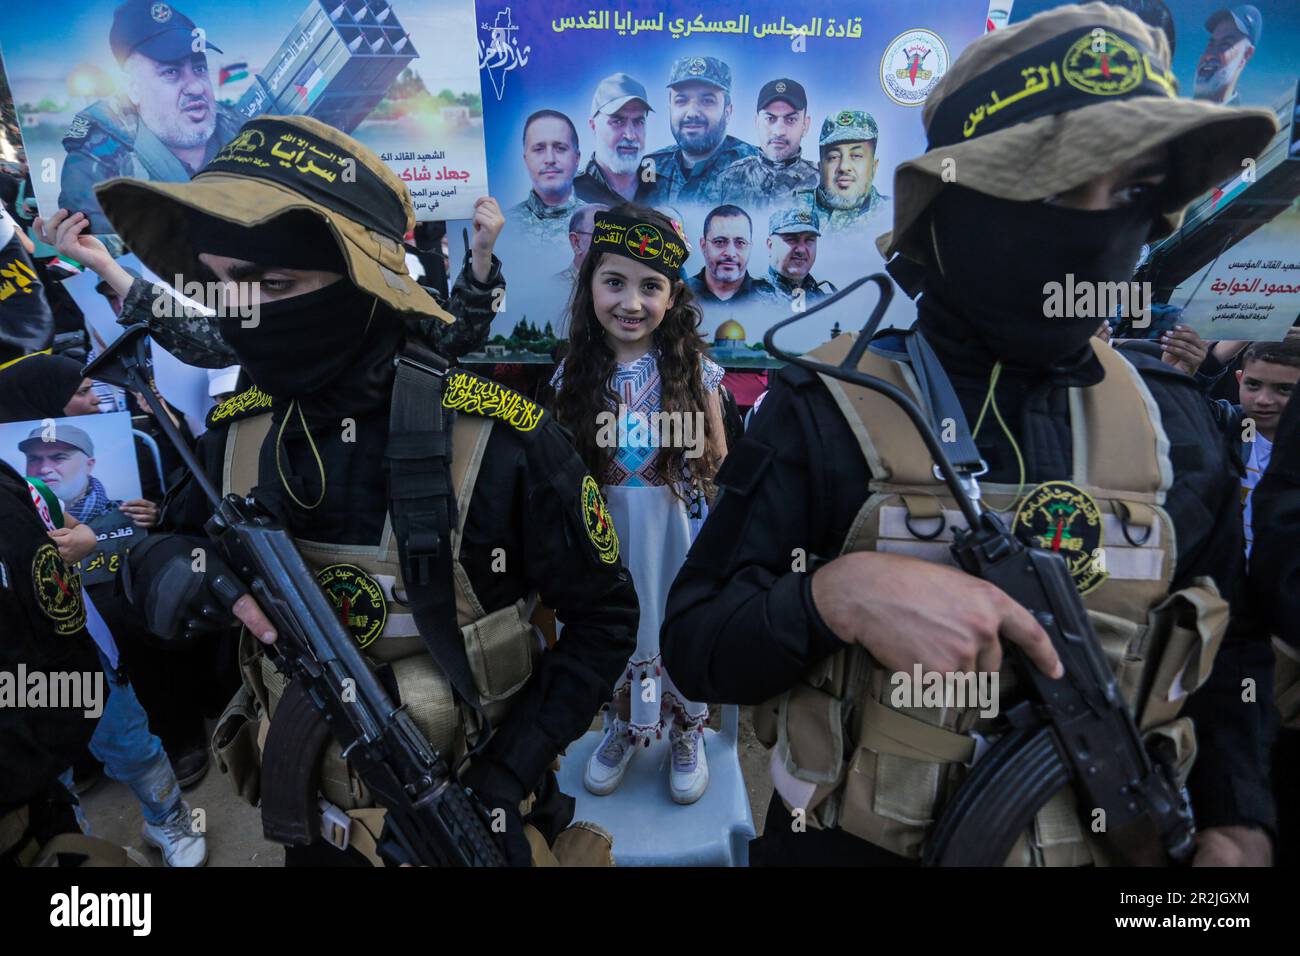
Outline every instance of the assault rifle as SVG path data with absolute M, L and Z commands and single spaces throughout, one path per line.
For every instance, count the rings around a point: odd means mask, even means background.
M 129 326 L 82 374 L 135 390 L 144 396 L 164 431 L 216 512 L 204 527 L 226 563 L 267 614 L 278 632 L 277 642 L 264 648 L 279 670 L 299 686 L 326 721 L 331 733 L 343 746 L 342 755 L 354 765 L 380 805 L 386 808 L 385 825 L 409 863 L 438 866 L 505 866 L 507 861 L 480 802 L 466 789 L 402 707 L 397 707 L 358 650 L 288 533 L 251 501 L 232 494 L 222 498 L 179 435 L 148 382 L 144 323 Z
M 976 472 L 955 468 L 927 416 L 909 395 L 890 383 L 859 371 L 857 367 L 894 294 L 888 276 L 879 273 L 861 278 L 802 313 L 773 324 L 763 339 L 769 353 L 799 367 L 883 394 L 903 410 L 917 430 L 967 523 L 955 530 L 952 552 L 960 568 L 997 586 L 1030 611 L 1048 635 L 1066 670 L 1059 680 L 1042 673 L 1016 644 L 1006 644 L 1006 654 L 1026 692 L 1026 699 L 1004 715 L 998 737 L 981 756 L 932 829 L 922 854 L 922 864 L 948 866 L 1000 866 L 1043 805 L 1066 785 L 1073 786 L 1085 830 L 1090 830 L 1094 811 L 1104 811 L 1104 828 L 1096 836 L 1125 865 L 1158 865 L 1185 862 L 1195 849 L 1193 817 L 1162 754 L 1149 753 L 1125 704 L 1065 562 L 1058 553 L 1027 546 L 994 513 L 981 510 Z M 839 301 L 868 281 L 880 286 L 880 300 L 843 361 L 837 366 L 791 354 L 774 346 L 775 332 Z

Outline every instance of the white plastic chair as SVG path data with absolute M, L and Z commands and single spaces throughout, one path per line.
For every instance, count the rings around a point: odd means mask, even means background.
M 587 791 L 582 780 L 589 758 L 604 734 L 599 730 L 590 731 L 569 747 L 558 774 L 562 791 L 576 798 L 575 820 L 594 821 L 614 834 L 613 852 L 617 866 L 748 866 L 748 843 L 756 834 L 738 752 L 739 707 L 725 704 L 722 709 L 721 731 L 704 730 L 710 777 L 709 787 L 697 803 L 685 807 L 672 802 L 668 782 L 670 751 L 667 735 L 640 750 L 631 762 L 618 789 L 608 796 L 596 796 Z

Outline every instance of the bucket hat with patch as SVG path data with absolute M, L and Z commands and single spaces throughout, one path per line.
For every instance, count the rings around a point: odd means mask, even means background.
M 238 133 L 190 182 L 170 183 L 118 178 L 101 183 L 95 190 L 103 210 L 123 240 L 148 268 L 160 276 L 198 279 L 202 274 L 191 236 L 192 211 L 244 228 L 262 226 L 285 214 L 305 210 L 322 218 L 339 247 L 353 283 L 408 318 L 435 317 L 449 324 L 455 320 L 409 275 L 402 238 L 414 228 L 415 218 L 410 191 L 373 151 L 336 129 L 308 116 L 262 116 L 246 122 Z
M 1128 11 L 1103 2 L 1058 7 L 976 40 L 961 54 L 928 97 L 922 116 L 928 140 L 925 154 L 899 164 L 895 172 L 893 230 L 877 238 L 877 247 L 887 259 L 896 252 L 922 262 L 928 255 L 929 239 L 917 225 L 948 180 L 998 198 L 1019 201 L 1041 200 L 1076 187 L 1160 145 L 1169 146 L 1168 172 L 1151 238 L 1165 236 L 1180 227 L 1187 204 L 1243 168 L 1243 159 L 1259 156 L 1279 128 L 1271 110 L 1222 106 L 1178 96 L 1166 36 Z

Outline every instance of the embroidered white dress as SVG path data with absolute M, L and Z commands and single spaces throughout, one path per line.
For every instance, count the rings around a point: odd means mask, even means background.
M 706 505 L 701 495 L 688 506 L 674 494 L 669 479 L 656 468 L 655 461 L 664 435 L 656 433 L 654 413 L 662 411 L 660 378 L 655 348 L 634 362 L 618 364 L 611 384 L 620 401 L 609 409 L 617 416 L 617 446 L 607 472 L 601 477 L 602 489 L 620 541 L 620 554 L 634 582 L 640 607 L 637 648 L 616 688 L 616 694 L 630 683 L 630 733 L 640 743 L 662 736 L 666 723 L 674 719 L 684 727 L 698 731 L 708 720 L 708 704 L 689 700 L 680 692 L 662 666 L 659 637 L 670 586 L 680 568 L 704 518 Z M 702 357 L 702 374 L 706 391 L 717 392 L 725 371 L 706 357 Z M 562 361 L 550 383 L 558 392 L 565 367 Z M 685 436 L 703 442 L 703 432 Z

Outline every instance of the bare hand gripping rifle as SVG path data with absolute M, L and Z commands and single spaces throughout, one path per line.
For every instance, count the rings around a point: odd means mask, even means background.
M 883 394 L 904 411 L 923 440 L 935 464 L 935 475 L 944 481 L 962 511 L 967 527 L 954 529 L 952 552 L 960 569 L 996 585 L 1030 611 L 1048 635 L 1066 670 L 1060 679 L 1050 679 L 1013 643 L 1004 646 L 1027 697 L 1003 716 L 1000 735 L 981 756 L 932 829 L 922 855 L 922 864 L 948 866 L 1001 866 L 1018 839 L 1049 799 L 1067 785 L 1074 788 L 1085 832 L 1096 818 L 1105 821 L 1097 836 L 1121 864 L 1160 865 L 1187 861 L 1196 846 L 1192 815 L 1165 760 L 1149 753 L 1125 704 L 1065 562 L 1059 554 L 1026 545 L 1009 531 L 997 514 L 981 510 L 976 472 L 955 468 L 928 418 L 912 397 L 890 383 L 859 371 L 857 366 L 894 295 L 888 276 L 879 273 L 859 279 L 815 306 L 771 326 L 763 340 L 768 353 L 801 368 Z M 837 302 L 868 281 L 880 287 L 880 300 L 842 363 L 833 365 L 790 354 L 773 345 L 776 331 Z
M 86 376 L 134 389 L 146 398 L 159 423 L 215 510 L 205 529 L 225 561 L 273 622 L 279 638 L 265 649 L 281 672 L 298 685 L 324 718 L 330 730 L 380 805 L 386 808 L 385 826 L 409 863 L 437 866 L 506 866 L 506 859 L 480 802 L 464 787 L 403 708 L 396 705 L 358 650 L 288 533 L 251 500 L 231 494 L 222 498 L 180 436 L 148 383 L 144 323 L 128 327 L 84 372 Z

